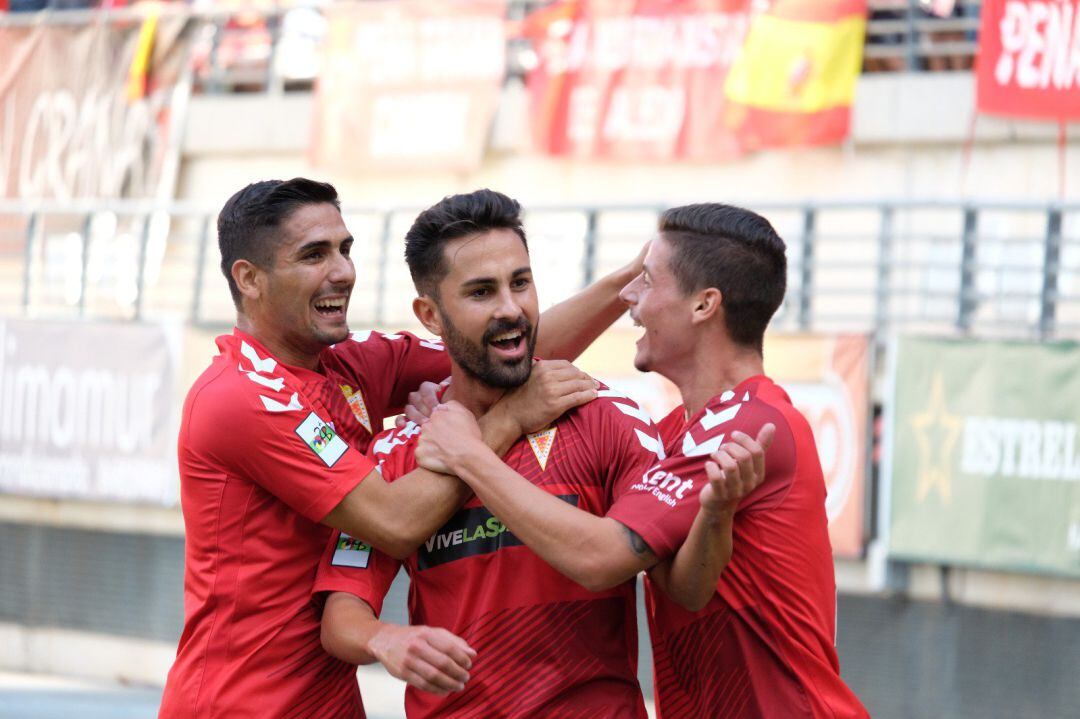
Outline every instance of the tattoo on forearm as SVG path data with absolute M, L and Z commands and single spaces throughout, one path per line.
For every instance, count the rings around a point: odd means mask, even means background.
M 648 557 L 654 556 L 652 550 L 640 535 L 630 528 L 623 525 L 625 531 L 632 551 L 637 555 Z

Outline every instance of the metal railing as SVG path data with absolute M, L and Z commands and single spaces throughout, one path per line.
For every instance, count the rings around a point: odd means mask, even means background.
M 318 55 L 328 25 L 323 13 L 325 5 L 301 2 L 286 2 L 268 8 L 194 9 L 181 4 L 164 6 L 163 12 L 190 15 L 202 23 L 193 53 L 195 91 L 210 94 L 246 92 L 268 93 L 311 92 L 317 75 Z M 976 53 L 981 0 L 957 0 L 953 17 L 943 18 L 930 14 L 918 0 L 870 0 L 863 68 L 868 72 L 970 70 Z M 36 13 L 0 13 L 0 24 L 85 23 L 97 19 L 121 21 L 139 17 L 146 11 L 137 7 L 131 9 L 48 11 Z M 527 40 L 514 36 L 508 41 L 507 77 L 519 77 L 533 61 L 533 51 Z M 551 0 L 508 0 L 508 20 L 521 20 L 533 9 L 550 4 Z
M 774 321 L 775 330 L 869 331 L 881 337 L 894 328 L 926 332 L 1035 338 L 1080 337 L 1080 204 L 882 200 L 878 202 L 748 203 L 769 218 L 788 243 L 789 283 L 786 300 Z M 0 202 L 0 313 L 9 316 L 168 319 L 200 325 L 225 326 L 236 316 L 220 269 L 215 229 L 216 208 L 177 203 L 165 206 L 119 201 L 89 204 Z M 544 303 L 560 299 L 629 260 L 653 233 L 661 206 L 535 207 L 525 216 L 534 268 Z M 356 241 L 353 252 L 358 275 L 350 310 L 352 325 L 385 327 L 414 324 L 409 302 L 415 293 L 402 257 L 402 239 L 417 209 L 344 208 L 343 215 Z
M 978 50 L 978 35 L 980 20 L 981 0 L 956 0 L 952 15 L 948 17 L 939 17 L 933 14 L 919 0 L 870 0 L 864 55 L 864 72 L 903 71 L 909 72 L 930 71 L 971 70 Z

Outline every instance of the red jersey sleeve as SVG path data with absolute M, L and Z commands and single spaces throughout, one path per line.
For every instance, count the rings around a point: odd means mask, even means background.
M 633 400 L 617 391 L 606 387 L 601 387 L 597 400 L 585 406 L 585 410 L 593 413 L 594 418 L 588 434 L 605 477 L 609 504 L 636 478 L 640 477 L 644 470 L 664 457 L 663 444 L 657 428 L 647 413 Z
M 672 556 L 685 539 L 699 508 L 698 494 L 708 481 L 704 463 L 735 430 L 754 437 L 767 421 L 777 425 L 777 440 L 791 432 L 781 413 L 761 400 L 746 395 L 741 400 L 726 393 L 713 398 L 706 407 L 687 424 L 681 436 L 676 436 L 668 446 L 672 455 L 654 464 L 624 487 L 608 514 L 640 535 L 660 560 Z M 739 511 L 750 511 L 780 494 L 790 486 L 795 465 L 788 441 L 775 441 L 766 456 L 766 477 L 762 484 L 740 503 Z
M 403 562 L 381 552 L 365 542 L 342 532 L 334 532 L 325 550 L 320 563 L 312 593 L 316 595 L 337 591 L 349 593 L 367 602 L 378 617 L 385 597 Z M 412 454 L 412 443 L 408 440 L 419 432 L 419 427 L 410 421 L 406 426 L 379 433 L 368 449 L 368 459 L 374 463 L 385 481 L 392 482 L 407 473 L 407 465 Z
M 383 602 L 402 563 L 362 541 L 340 531 L 334 531 L 321 559 L 312 591 L 313 596 L 333 592 L 344 592 L 358 597 L 371 606 L 376 618 L 380 615 Z
M 258 484 L 300 514 L 315 522 L 321 521 L 375 467 L 371 461 L 337 435 L 332 426 L 306 398 L 283 384 L 276 391 L 260 386 L 261 395 L 246 388 L 200 395 L 193 399 L 184 444 L 227 475 L 238 475 Z
M 380 416 L 390 416 L 401 412 L 407 400 L 408 393 L 414 390 L 424 381 L 438 382 L 450 375 L 450 361 L 441 340 L 420 338 L 408 332 L 386 334 L 371 330 L 351 332 L 349 338 L 331 349 L 339 371 L 365 387 L 371 402 Z

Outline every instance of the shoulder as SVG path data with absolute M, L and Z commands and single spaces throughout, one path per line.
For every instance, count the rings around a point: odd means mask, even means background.
M 372 442 L 368 451 L 369 457 L 379 467 L 386 481 L 391 481 L 412 468 L 417 438 L 422 430 L 415 422 L 408 422 L 404 427 L 387 430 L 377 435 Z
M 439 339 L 422 339 L 409 332 L 384 333 L 374 330 L 351 331 L 348 338 L 332 346 L 325 351 L 324 357 L 347 364 L 362 363 L 372 360 L 381 360 L 396 354 L 408 352 L 414 349 L 427 352 L 445 354 L 445 348 Z
M 775 424 L 778 436 L 789 434 L 791 421 L 796 417 L 801 418 L 792 406 L 784 391 L 765 377 L 758 381 L 716 395 L 709 400 L 704 408 L 691 418 L 681 437 L 675 436 L 676 450 L 688 456 L 703 456 L 716 451 L 732 433 L 738 431 L 755 437 L 765 423 Z
M 616 439 L 636 439 L 636 444 L 630 441 L 629 446 L 640 446 L 658 456 L 663 457 L 663 444 L 657 427 L 648 413 L 633 399 L 619 391 L 601 384 L 597 399 L 572 411 L 583 425 L 584 432 L 591 435 L 599 435 Z
M 208 430 L 234 438 L 255 436 L 278 424 L 296 424 L 313 411 L 296 380 L 272 357 L 259 355 L 252 347 L 246 346 L 244 353 L 238 357 L 228 352 L 218 355 L 198 379 L 189 391 L 185 405 L 185 418 L 193 431 Z

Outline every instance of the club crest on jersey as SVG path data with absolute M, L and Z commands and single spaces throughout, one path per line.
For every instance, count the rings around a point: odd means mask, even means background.
M 542 471 L 546 470 L 546 466 L 553 446 L 557 428 L 553 427 L 541 431 L 527 435 L 528 441 Z
M 331 426 L 320 418 L 312 411 L 303 422 L 296 427 L 295 432 L 327 467 L 333 467 L 340 458 L 348 449 L 348 445 L 339 437 Z
M 372 426 L 369 413 L 364 402 L 362 394 L 359 389 L 353 390 L 351 386 L 347 385 L 339 385 L 354 416 L 361 425 L 367 430 L 369 434 L 373 434 Z
M 341 533 L 337 540 L 331 564 L 335 566 L 342 566 L 358 568 L 367 568 L 370 559 L 371 549 L 370 545 L 345 533 Z

